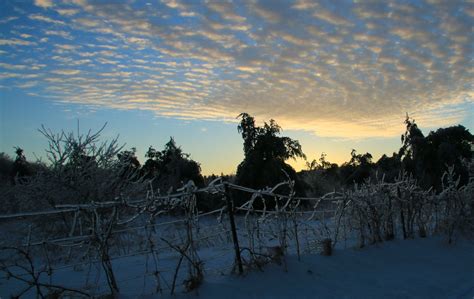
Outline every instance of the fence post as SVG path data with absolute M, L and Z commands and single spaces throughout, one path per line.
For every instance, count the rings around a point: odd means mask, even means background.
M 241 257 L 240 253 L 240 249 L 238 239 L 234 217 L 234 204 L 232 198 L 232 196 L 226 183 L 224 183 L 225 193 L 225 195 L 229 217 L 231 227 L 232 235 L 234 246 L 235 254 L 235 258 L 238 268 L 239 274 L 243 274 L 243 269 Z

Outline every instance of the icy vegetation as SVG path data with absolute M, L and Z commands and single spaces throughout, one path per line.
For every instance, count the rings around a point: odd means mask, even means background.
M 294 196 L 291 180 L 263 190 L 254 190 L 217 179 L 204 188 L 197 189 L 191 181 L 175 194 L 158 195 L 150 191 L 144 200 L 121 200 L 82 204 L 56 205 L 54 210 L 39 211 L 1 216 L 2 232 L 1 296 L 70 295 L 87 297 L 108 294 L 135 296 L 146 295 L 162 296 L 196 291 L 215 296 L 235 288 L 231 295 L 238 298 L 237 289 L 245 297 L 313 296 L 314 292 L 330 297 L 347 296 L 351 297 L 378 296 L 466 296 L 472 293 L 474 284 L 473 244 L 460 235 L 472 233 L 474 181 L 459 189 L 452 173 L 445 173 L 443 192 L 437 194 L 419 189 L 410 177 L 401 176 L 396 183 L 368 182 L 346 192 L 329 194 L 318 198 L 303 198 Z M 201 193 L 211 193 L 221 196 L 224 207 L 205 213 L 198 212 L 196 203 Z M 234 190 L 251 194 L 250 200 L 239 206 L 232 206 Z M 383 245 L 356 251 L 352 249 L 382 243 Z M 284 186 L 291 190 L 287 195 L 278 191 Z M 249 276 L 237 280 L 231 273 Z M 401 241 L 387 242 L 394 239 L 411 239 L 406 242 Z M 435 294 L 428 290 L 433 286 L 437 286 Z M 459 240 L 458 245 L 447 246 Z M 433 271 L 429 276 L 422 274 Z

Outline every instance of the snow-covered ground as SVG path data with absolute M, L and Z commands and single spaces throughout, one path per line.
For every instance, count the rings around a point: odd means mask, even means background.
M 459 239 L 455 244 L 449 245 L 441 237 L 433 237 L 426 239 L 404 240 L 390 241 L 360 249 L 350 248 L 336 249 L 331 257 L 314 254 L 304 254 L 299 262 L 295 254 L 286 257 L 288 272 L 283 267 L 275 264 L 266 265 L 262 271 L 254 270 L 241 277 L 230 273 L 229 262 L 233 253 L 227 249 L 209 248 L 200 251 L 201 259 L 206 260 L 204 282 L 198 290 L 191 293 L 183 293 L 182 288 L 178 288 L 175 296 L 169 296 L 169 289 L 164 289 L 162 294 L 153 294 L 156 283 L 152 274 L 144 277 L 143 270 L 147 262 L 146 256 L 134 256 L 113 262 L 114 271 L 120 286 L 121 297 L 126 298 L 285 298 L 470 298 L 474 298 L 474 240 Z M 55 271 L 55 283 L 72 287 L 98 284 L 103 286 L 102 291 L 108 292 L 104 275 L 90 275 L 91 272 L 101 273 L 99 263 L 91 266 L 78 267 Z M 22 289 L 22 284 L 16 280 L 0 280 L 0 298 L 8 298 L 14 291 Z M 166 255 L 162 255 L 160 265 L 169 264 L 171 272 L 174 263 L 167 259 Z M 35 298 L 34 292 L 26 293 L 25 298 Z M 148 266 L 153 269 L 151 258 L 148 255 Z M 176 282 L 181 284 L 182 278 Z M 217 272 L 212 269 L 222 269 Z M 210 258 L 218 256 L 222 258 Z
M 289 254 L 286 258 L 287 272 L 281 265 L 267 264 L 262 271 L 254 269 L 241 276 L 231 273 L 234 262 L 234 248 L 229 215 L 220 209 L 202 214 L 166 215 L 154 218 L 152 223 L 148 222 L 150 215 L 124 210 L 118 222 L 109 221 L 110 213 L 101 210 L 100 218 L 95 206 L 64 212 L 64 217 L 42 217 L 45 213 L 7 217 L 0 224 L 0 246 L 8 246 L 1 250 L 0 263 L 8 266 L 0 272 L 0 299 L 20 294 L 32 279 L 29 267 L 33 264 L 35 276 L 41 270 L 40 283 L 75 289 L 93 296 L 109 295 L 113 283 L 108 283 L 104 267 L 117 283 L 115 288 L 123 298 L 378 298 L 474 298 L 474 240 L 461 237 L 456 229 L 454 235 L 455 244 L 447 245 L 447 236 L 441 233 L 457 223 L 453 219 L 464 214 L 454 208 L 471 203 L 470 191 L 464 189 L 449 197 L 466 200 L 449 205 L 446 198 L 430 197 L 414 192 L 409 183 L 401 193 L 397 184 L 387 197 L 384 183 L 352 195 L 350 201 L 338 200 L 337 207 L 319 206 L 320 200 L 311 209 L 298 212 L 287 204 L 263 211 L 247 207 L 235 216 L 236 231 L 244 258 L 248 263 L 250 250 L 260 257 L 268 255 L 268 246 L 284 246 Z M 185 293 L 183 282 L 189 279 L 189 263 L 178 251 L 183 252 L 196 265 L 202 265 L 204 281 L 201 286 L 190 293 Z M 336 244 L 334 254 L 329 257 L 319 255 L 322 241 L 328 238 Z M 425 209 L 414 213 L 412 200 L 418 200 L 426 196 Z M 22 298 L 35 298 L 37 289 L 33 287 L 23 294 Z M 401 235 L 414 236 L 422 235 L 422 231 L 431 237 L 401 240 Z M 390 232 L 399 239 L 381 242 Z M 373 241 L 380 243 L 360 249 L 356 246 Z M 100 241 L 109 227 L 111 231 L 107 242 Z M 100 248 L 107 248 L 107 255 L 112 261 L 108 264 Z M 300 261 L 295 254 L 298 250 L 302 253 Z M 392 202 L 392 196 L 399 196 L 398 201 Z M 186 203 L 194 207 L 188 197 Z M 169 295 L 174 287 L 175 295 Z M 7 274 L 17 277 L 8 279 Z
M 255 271 L 243 277 L 215 275 L 205 277 L 205 281 L 196 294 L 178 294 L 177 298 L 372 298 L 474 298 L 474 241 L 462 240 L 453 245 L 448 245 L 439 238 L 410 240 L 397 240 L 360 249 L 350 249 L 336 250 L 333 256 L 307 255 L 298 261 L 295 255 L 287 257 L 288 272 L 278 265 L 267 266 L 263 272 Z

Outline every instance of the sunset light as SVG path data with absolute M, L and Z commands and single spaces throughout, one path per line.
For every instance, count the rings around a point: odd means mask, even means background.
M 230 157 L 234 164 L 223 163 L 219 166 L 211 166 L 210 158 L 201 154 L 209 145 L 199 143 L 188 145 L 188 129 L 207 128 L 195 134 L 212 134 L 218 144 L 222 126 L 224 134 L 235 134 L 236 115 L 247 111 L 263 122 L 273 117 L 286 130 L 304 132 L 303 147 L 314 148 L 314 155 L 343 147 L 346 155 L 328 153 L 332 159 L 340 163 L 349 157 L 350 148 L 334 140 L 379 138 L 380 145 L 389 141 L 388 154 L 399 146 L 398 137 L 403 131 L 403 121 L 407 112 L 425 129 L 461 123 L 473 129 L 473 29 L 474 11 L 472 5 L 458 1 L 414 1 L 390 2 L 338 1 L 334 2 L 294 1 L 245 1 L 241 2 L 209 1 L 201 3 L 194 1 L 129 1 L 125 3 L 98 1 L 54 1 L 38 0 L 33 3 L 10 1 L 1 2 L 0 71 L 2 151 L 10 152 L 13 146 L 22 143 L 27 152 L 41 153 L 32 136 L 41 124 L 55 128 L 58 121 L 65 127 L 75 128 L 77 118 L 85 129 L 109 122 L 107 130 L 111 135 L 120 132 L 128 117 L 133 118 L 137 130 L 121 140 L 144 151 L 150 144 L 132 137 L 151 135 L 159 141 L 172 135 L 200 160 L 205 172 L 231 172 L 238 158 Z M 21 126 L 14 110 L 21 110 L 35 107 L 35 119 L 20 119 L 29 126 L 29 131 L 12 136 L 6 131 Z M 147 128 L 151 121 L 146 119 L 155 119 L 160 129 Z M 168 125 L 184 127 L 172 134 Z M 118 116 L 105 111 L 127 111 Z M 378 151 L 377 146 L 366 149 Z
M 474 0 L 0 0 L 0 298 L 188 298 L 192 299 L 301 298 L 474 298 Z

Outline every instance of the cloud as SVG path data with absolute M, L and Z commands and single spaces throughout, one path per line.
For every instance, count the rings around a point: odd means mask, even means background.
M 27 46 L 35 44 L 36 43 L 24 40 L 17 39 L 13 38 L 14 39 L 0 39 L 0 46 L 3 45 L 16 45 Z
M 152 111 L 158 116 L 185 119 L 206 119 L 222 121 L 235 121 L 235 116 L 244 111 L 256 115 L 259 120 L 275 118 L 284 128 L 306 130 L 325 137 L 359 138 L 394 136 L 402 132 L 405 113 L 413 114 L 425 126 L 439 126 L 452 124 L 468 116 L 465 107 L 473 104 L 472 84 L 474 53 L 472 8 L 466 3 L 455 1 L 435 3 L 384 2 L 370 3 L 297 0 L 290 3 L 284 0 L 235 2 L 231 1 L 163 1 L 149 5 L 140 1 L 122 3 L 83 1 L 54 2 L 54 7 L 39 14 L 34 10 L 25 12 L 29 19 L 6 15 L 2 20 L 7 28 L 0 42 L 2 52 L 1 79 L 43 95 L 53 100 L 116 109 L 136 109 Z M 37 72 L 33 82 L 22 75 Z
M 58 52 L 60 52 L 61 53 L 74 51 L 81 47 L 80 45 L 64 44 L 56 44 L 54 45 L 57 49 L 53 51 Z
M 26 65 L 16 65 L 5 63 L 0 63 L 0 68 L 11 70 L 24 70 L 28 68 Z
M 46 8 L 53 7 L 54 5 L 52 0 L 34 0 L 34 4 L 37 6 L 44 8 Z
M 182 9 L 182 10 L 186 9 L 186 7 L 181 1 L 173 0 L 163 0 L 160 2 L 162 2 L 167 6 L 171 8 L 178 9 Z
M 280 14 L 274 10 L 267 8 L 266 8 L 258 3 L 254 2 L 250 2 L 249 5 L 250 11 L 254 13 L 263 19 L 267 22 L 272 23 L 276 23 L 280 21 L 281 19 Z
M 70 32 L 58 30 L 45 30 L 44 33 L 46 35 L 52 35 L 59 36 L 65 39 L 72 40 L 73 38 Z
M 4 24 L 17 19 L 19 18 L 15 16 L 9 16 L 11 17 L 7 17 L 0 19 L 0 24 Z
M 51 73 L 61 75 L 67 75 L 67 76 L 79 74 L 80 72 L 80 70 L 66 69 L 60 69 L 56 70 L 52 70 Z
M 236 13 L 234 5 L 230 2 L 209 2 L 207 6 L 212 10 L 219 13 L 222 18 L 233 22 L 242 22 L 246 21 L 246 18 Z
M 317 7 L 319 7 L 318 6 L 317 2 L 310 0 L 297 0 L 291 7 L 291 8 L 299 10 L 304 10 L 313 9 Z
M 80 12 L 79 11 L 78 9 L 56 9 L 56 10 L 60 15 L 65 16 L 72 16 Z
M 344 18 L 330 11 L 326 10 L 316 10 L 313 14 L 316 18 L 337 26 L 341 25 L 344 26 L 350 26 L 351 22 Z
M 53 19 L 49 17 L 39 14 L 33 14 L 28 16 L 29 19 L 39 21 L 55 24 L 60 25 L 64 25 L 66 24 L 62 21 Z

